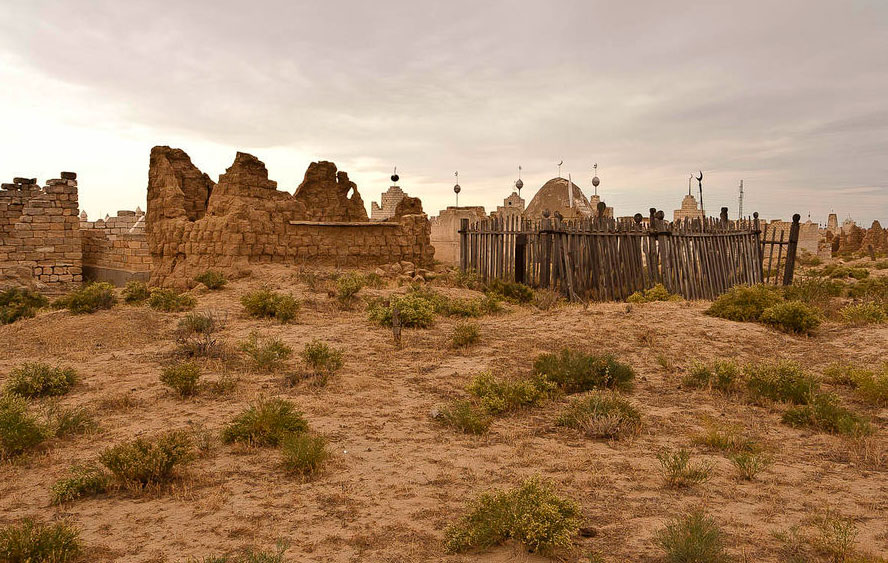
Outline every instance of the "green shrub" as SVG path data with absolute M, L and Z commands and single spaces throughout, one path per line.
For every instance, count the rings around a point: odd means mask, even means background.
M 131 304 L 142 303 L 149 299 L 150 295 L 150 292 L 145 282 L 136 280 L 131 280 L 126 285 L 123 294 L 125 302 Z
M 47 414 L 48 426 L 49 431 L 53 436 L 62 437 L 84 434 L 94 431 L 98 426 L 93 413 L 89 408 L 83 406 L 63 407 L 57 405 L 53 405 L 48 408 Z
M 452 346 L 456 348 L 466 348 L 477 343 L 480 339 L 480 328 L 477 323 L 464 321 L 455 324 L 451 338 Z
M 301 354 L 301 356 L 306 365 L 316 373 L 328 375 L 332 374 L 339 370 L 343 365 L 342 351 L 331 347 L 326 343 L 315 340 L 306 345 Z
M 12 369 L 4 388 L 6 392 L 28 398 L 65 395 L 79 380 L 76 371 L 70 367 L 63 368 L 58 366 L 54 367 L 42 362 L 26 362 Z
M 19 455 L 40 445 L 49 435 L 49 431 L 45 425 L 41 423 L 37 417 L 29 411 L 28 404 L 25 399 L 14 395 L 0 395 L 0 459 L 8 458 Z
M 481 407 L 490 414 L 500 414 L 514 411 L 527 406 L 535 405 L 549 397 L 556 390 L 556 386 L 540 375 L 525 379 L 499 379 L 489 372 L 484 372 L 475 377 L 466 390 L 477 399 Z
M 277 398 L 268 399 L 262 398 L 251 404 L 222 430 L 222 440 L 227 443 L 241 442 L 256 446 L 277 446 L 288 433 L 302 433 L 308 430 L 307 422 L 301 413 L 295 409 L 295 405 L 288 400 Z
M 725 563 L 731 560 L 725 551 L 723 534 L 716 522 L 699 508 L 688 513 L 674 518 L 657 535 L 658 542 L 666 554 L 666 560 L 670 563 Z
M 823 268 L 820 272 L 821 275 L 829 276 L 831 278 L 846 278 L 850 277 L 859 280 L 869 277 L 869 272 L 866 268 L 852 267 L 840 264 L 829 264 Z
M 368 307 L 369 320 L 383 326 L 392 326 L 392 316 L 394 307 L 398 308 L 401 327 L 427 328 L 433 325 L 436 309 L 435 305 L 429 298 L 413 293 L 408 293 L 403 296 L 386 299 L 378 299 L 371 301 Z
M 820 325 L 821 319 L 818 311 L 799 301 L 788 301 L 771 306 L 764 310 L 760 318 L 761 322 L 775 327 L 785 332 L 801 334 L 809 334 Z
M 854 547 L 858 534 L 854 519 L 844 517 L 829 508 L 816 522 L 818 533 L 813 542 L 817 550 L 834 562 L 865 563 L 878 563 L 877 559 L 862 558 L 858 559 L 852 557 L 855 551 Z
M 201 370 L 199 366 L 193 362 L 187 361 L 178 363 L 165 367 L 160 377 L 161 382 L 175 391 L 182 397 L 187 397 L 192 396 L 198 392 Z
M 765 310 L 782 302 L 783 298 L 776 289 L 763 285 L 754 286 L 735 286 L 725 293 L 718 297 L 706 311 L 706 314 L 730 320 L 746 322 L 758 321 Z
M 285 470 L 291 473 L 309 476 L 317 474 L 326 460 L 331 456 L 327 446 L 327 441 L 323 436 L 306 433 L 291 433 L 284 437 L 281 444 L 281 452 Z
M 534 298 L 534 291 L 529 286 L 519 283 L 498 279 L 492 279 L 487 285 L 485 292 L 492 295 L 513 303 L 530 303 Z
M 493 419 L 488 413 L 473 402 L 474 401 L 463 400 L 457 400 L 451 402 L 444 406 L 435 414 L 435 418 L 444 424 L 465 433 L 472 434 L 484 434 L 489 428 Z
M 565 348 L 557 353 L 540 354 L 535 360 L 533 367 L 534 373 L 545 376 L 548 380 L 556 384 L 567 393 L 573 393 L 606 388 L 624 391 L 632 388 L 635 373 L 631 366 L 617 361 L 613 355 L 589 354 Z
M 873 264 L 873 268 L 877 270 L 883 270 L 888 269 L 888 260 L 880 260 Z
M 679 301 L 682 299 L 680 295 L 670 294 L 663 284 L 659 283 L 651 288 L 637 291 L 631 295 L 625 300 L 629 303 L 644 303 L 660 301 Z
M 52 499 L 52 504 L 61 504 L 85 497 L 97 495 L 105 492 L 111 487 L 111 476 L 102 469 L 94 465 L 80 466 L 71 466 L 69 471 L 70 475 L 55 482 L 51 487 Z
M 772 464 L 773 460 L 769 455 L 761 453 L 741 452 L 730 456 L 731 461 L 738 471 L 742 479 L 747 480 L 753 480 L 757 474 Z
M 861 303 L 848 305 L 842 308 L 839 312 L 844 322 L 857 325 L 870 324 L 879 324 L 888 322 L 888 312 L 885 307 L 874 302 L 865 302 Z
M 248 293 L 241 298 L 241 304 L 250 316 L 258 318 L 273 318 L 283 323 L 288 322 L 294 318 L 300 307 L 300 303 L 296 298 L 291 295 L 282 294 L 266 289 L 261 289 Z
M 450 552 L 458 553 L 474 548 L 486 548 L 502 544 L 510 538 L 521 543 L 532 552 L 550 553 L 560 549 L 569 548 L 579 529 L 581 518 L 579 506 L 573 501 L 559 497 L 550 482 L 535 477 L 525 481 L 520 487 L 509 490 L 496 490 L 484 493 L 469 505 L 467 513 L 445 531 L 446 548 Z
M 178 467 L 193 460 L 191 437 L 187 431 L 173 430 L 148 438 L 142 437 L 105 449 L 99 456 L 100 462 L 120 480 L 126 483 L 141 485 L 157 484 L 169 481 Z
M 726 393 L 738 391 L 742 376 L 741 370 L 734 361 L 726 360 L 717 360 L 710 365 L 697 361 L 693 362 L 687 374 L 682 379 L 682 385 L 686 387 L 711 389 Z
M 786 411 L 783 416 L 783 422 L 794 427 L 809 427 L 830 433 L 857 436 L 870 434 L 872 430 L 867 420 L 840 405 L 838 397 L 829 393 L 817 393 L 812 396 L 808 403 L 794 407 Z
M 227 284 L 227 280 L 222 272 L 215 270 L 208 270 L 194 277 L 196 282 L 201 283 L 211 290 L 215 290 L 222 289 Z
M 743 435 L 742 428 L 736 425 L 720 424 L 710 424 L 705 433 L 694 436 L 694 444 L 702 445 L 715 450 L 732 453 L 758 453 L 761 448 L 752 440 Z
M 32 290 L 24 288 L 11 288 L 0 293 L 0 325 L 10 324 L 22 318 L 33 318 L 36 314 L 37 310 L 48 305 L 47 298 Z
M 67 295 L 58 299 L 53 303 L 53 307 L 58 308 L 66 308 L 71 312 L 75 314 L 86 314 L 93 313 L 103 309 L 109 309 L 115 304 L 116 300 L 113 291 L 114 289 L 112 284 L 105 282 L 91 282 L 70 293 Z
M 148 305 L 153 309 L 165 312 L 179 312 L 193 309 L 196 304 L 196 300 L 193 296 L 186 294 L 177 292 L 171 289 L 155 288 L 150 291 L 150 295 L 148 301 Z
M 765 398 L 780 402 L 799 404 L 806 404 L 814 393 L 819 390 L 819 382 L 817 378 L 808 374 L 796 363 L 787 361 L 781 361 L 774 363 L 752 364 L 746 366 L 745 371 L 747 389 L 754 400 Z
M 176 340 L 183 352 L 191 356 L 211 356 L 219 352 L 219 343 L 215 335 L 224 328 L 225 320 L 213 311 L 187 312 L 179 321 L 176 332 Z
M 283 368 L 287 359 L 292 356 L 293 350 L 280 339 L 272 337 L 261 339 L 255 332 L 250 334 L 249 338 L 245 341 L 241 343 L 239 349 L 246 354 L 252 361 L 253 367 L 258 370 L 271 373 L 279 370 Z
M 823 308 L 829 303 L 832 298 L 841 296 L 845 285 L 842 281 L 819 276 L 811 276 L 803 278 L 798 278 L 794 280 L 792 285 L 783 288 L 784 296 L 787 300 L 794 301 L 800 301 L 812 306 L 819 308 Z
M 711 462 L 702 461 L 696 464 L 691 462 L 691 455 L 689 451 L 683 448 L 674 452 L 667 449 L 660 452 L 657 457 L 661 465 L 661 471 L 668 487 L 681 488 L 708 481 L 710 477 L 713 466 Z
M 352 302 L 357 294 L 367 283 L 366 277 L 359 272 L 350 272 L 339 276 L 336 280 L 336 287 L 335 292 L 336 298 L 340 305 L 346 306 Z
M 884 364 L 880 373 L 868 370 L 857 370 L 854 377 L 854 386 L 858 395 L 867 402 L 874 405 L 883 406 L 888 405 L 888 364 Z
M 874 301 L 883 304 L 888 303 L 888 276 L 883 276 L 861 280 L 848 287 L 848 296 L 866 301 Z
M 641 427 L 641 416 L 639 410 L 628 401 L 616 393 L 608 392 L 595 392 L 589 396 L 573 399 L 557 420 L 556 424 L 580 430 L 589 437 L 614 439 L 637 434 Z
M 51 524 L 40 523 L 30 519 L 26 519 L 16 524 L 8 524 L 0 529 L 0 561 L 12 563 L 29 563 L 33 562 L 62 563 L 78 560 L 82 553 L 82 548 L 78 530 L 65 522 L 58 522 Z

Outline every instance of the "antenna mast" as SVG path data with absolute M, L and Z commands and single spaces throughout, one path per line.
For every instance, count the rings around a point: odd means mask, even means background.
M 739 218 L 742 219 L 743 217 L 743 208 L 744 192 L 743 179 L 741 179 L 739 186 Z

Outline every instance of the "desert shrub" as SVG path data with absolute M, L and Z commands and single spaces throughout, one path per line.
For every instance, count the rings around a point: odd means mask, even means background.
M 227 443 L 239 442 L 257 446 L 278 446 L 286 435 L 292 433 L 302 433 L 308 431 L 308 424 L 301 412 L 297 411 L 294 404 L 288 400 L 277 398 L 260 398 L 237 416 L 222 430 L 222 440 Z
M 809 334 L 821 324 L 821 318 L 818 311 L 800 301 L 787 301 L 769 307 L 763 311 L 759 321 L 763 323 L 777 328 L 787 333 Z
M 706 311 L 706 314 L 730 320 L 747 322 L 758 321 L 765 310 L 782 302 L 783 298 L 776 289 L 763 285 L 754 286 L 735 286 L 725 293 L 718 297 Z
M 628 297 L 626 301 L 630 303 L 644 303 L 660 301 L 678 301 L 682 299 L 680 295 L 670 294 L 663 284 L 659 283 L 651 288 L 637 291 Z
M 479 274 L 474 270 L 462 271 L 460 268 L 447 275 L 451 286 L 475 290 L 479 290 L 483 288 L 483 282 Z
M 540 354 L 535 360 L 533 367 L 534 373 L 542 375 L 568 393 L 573 393 L 596 389 L 605 389 L 628 390 L 632 388 L 635 371 L 628 365 L 617 361 L 614 356 L 607 354 L 587 354 L 564 347 L 559 353 Z
M 784 296 L 787 300 L 794 301 L 800 301 L 812 306 L 822 308 L 829 302 L 831 298 L 841 296 L 845 285 L 842 281 L 819 276 L 810 276 L 795 279 L 792 285 L 783 288 Z
M 306 433 L 292 433 L 285 436 L 281 443 L 281 452 L 285 470 L 291 473 L 307 476 L 311 476 L 317 474 L 324 463 L 331 455 L 327 447 L 327 440 L 323 436 Z
M 641 414 L 630 402 L 614 392 L 595 392 L 589 396 L 573 399 L 557 420 L 556 424 L 576 429 L 593 438 L 610 438 L 615 439 L 636 434 L 641 429 Z
M 37 522 L 31 519 L 26 519 L 16 524 L 10 524 L 0 528 L 0 561 L 12 563 L 29 563 L 34 562 L 61 563 L 78 560 L 82 553 L 82 548 L 78 530 L 64 521 L 48 524 Z
M 83 406 L 65 407 L 55 405 L 51 405 L 47 410 L 47 428 L 52 435 L 58 437 L 63 437 L 84 434 L 94 431 L 98 426 L 94 413 L 88 408 Z
M 108 448 L 101 452 L 99 460 L 112 474 L 124 483 L 140 485 L 158 484 L 169 481 L 178 467 L 187 463 L 193 459 L 191 435 L 186 431 L 174 430 L 151 437 L 142 437 Z
M 463 321 L 455 324 L 451 338 L 452 346 L 456 348 L 466 348 L 477 343 L 480 339 L 480 328 L 478 324 L 474 322 Z
M 853 385 L 858 395 L 867 402 L 875 405 L 882 406 L 888 405 L 888 364 L 884 364 L 880 372 L 876 372 L 868 370 L 857 370 L 853 376 Z
M 548 289 L 539 289 L 534 291 L 534 297 L 532 302 L 533 306 L 540 310 L 549 310 L 559 305 L 563 300 L 563 296 L 554 290 Z
M 670 563 L 723 563 L 731 561 L 725 550 L 723 533 L 717 523 L 701 509 L 695 509 L 686 514 L 678 516 L 671 520 L 664 529 L 657 534 L 657 540 L 666 553 L 666 560 Z
M 371 301 L 368 307 L 369 320 L 383 326 L 391 326 L 393 310 L 396 305 L 398 309 L 401 326 L 408 327 L 428 328 L 433 324 L 436 310 L 435 304 L 426 297 L 412 293 L 408 293 L 403 296 L 386 299 L 378 299 Z
M 840 264 L 830 264 L 823 267 L 819 273 L 822 275 L 832 278 L 853 278 L 859 280 L 869 277 L 869 272 L 866 268 L 858 267 L 852 267 Z
M 19 455 L 40 445 L 49 435 L 49 429 L 29 410 L 27 401 L 22 397 L 6 394 L 8 395 L 0 395 L 0 459 L 7 458 Z
M 482 434 L 488 430 L 491 424 L 493 419 L 487 412 L 472 401 L 464 400 L 456 400 L 445 405 L 435 414 L 435 418 L 444 424 L 465 433 L 472 434 Z
M 44 362 L 26 362 L 12 369 L 4 388 L 6 392 L 28 398 L 34 398 L 48 396 L 57 396 L 66 394 L 78 381 L 77 371 L 70 367 L 63 368 L 58 366 L 54 367 Z
M 33 318 L 36 314 L 37 310 L 48 305 L 47 298 L 32 290 L 24 288 L 11 288 L 0 293 L 0 325 L 10 324 L 22 318 Z
M 208 270 L 194 277 L 196 282 L 201 283 L 211 290 L 215 290 L 222 289 L 227 284 L 227 280 L 222 272 L 215 270 Z
M 150 290 L 145 282 L 136 280 L 131 280 L 126 285 L 123 291 L 124 302 L 132 304 L 142 303 L 149 299 L 150 295 Z
M 359 272 L 349 272 L 338 277 L 335 283 L 336 287 L 335 292 L 337 301 L 342 305 L 345 306 L 351 303 L 357 294 L 367 283 L 366 277 Z
M 196 300 L 193 296 L 186 294 L 177 292 L 171 289 L 155 288 L 150 291 L 148 305 L 153 309 L 165 312 L 179 312 L 193 309 L 196 304 Z
M 883 304 L 888 303 L 888 276 L 883 276 L 861 280 L 848 287 L 848 297 L 861 299 L 867 301 L 874 301 Z
M 786 361 L 781 361 L 774 363 L 751 364 L 745 367 L 746 383 L 747 389 L 753 399 L 767 398 L 774 401 L 805 405 L 819 388 L 819 382 L 817 378 L 807 373 L 797 363 Z
M 488 371 L 476 376 L 466 390 L 477 399 L 481 407 L 490 414 L 500 414 L 514 411 L 523 407 L 535 405 L 549 397 L 557 387 L 542 376 L 536 376 L 524 379 L 506 379 L 498 378 Z
M 308 367 L 318 373 L 331 375 L 343 367 L 343 359 L 341 350 L 334 348 L 323 342 L 315 340 L 306 345 L 301 353 L 301 357 Z
M 703 461 L 692 463 L 690 451 L 682 448 L 677 451 L 673 451 L 666 449 L 658 453 L 657 457 L 660 463 L 663 476 L 668 487 L 681 488 L 705 482 L 709 480 L 713 466 L 711 462 Z
M 858 533 L 855 522 L 850 518 L 846 518 L 831 510 L 827 510 L 824 514 L 819 517 L 816 523 L 818 533 L 813 542 L 817 551 L 828 557 L 833 561 L 840 562 L 852 561 L 851 557 L 854 553 L 854 547 Z M 865 560 L 861 559 L 861 563 Z
M 160 377 L 161 382 L 175 391 L 182 397 L 188 397 L 197 393 L 201 374 L 200 366 L 193 362 L 187 361 L 177 363 L 164 368 Z
M 251 333 L 248 339 L 240 344 L 240 350 L 246 354 L 250 358 L 255 369 L 266 372 L 273 372 L 283 368 L 286 360 L 290 358 L 293 352 L 292 348 L 287 345 L 280 339 L 271 337 L 271 338 L 262 339 L 255 333 Z
M 734 453 L 758 453 L 761 449 L 757 443 L 743 434 L 742 428 L 736 425 L 720 424 L 709 424 L 705 432 L 694 437 L 694 443 L 700 445 L 719 451 Z
M 92 496 L 106 492 L 110 488 L 112 480 L 110 475 L 98 466 L 94 465 L 79 466 L 75 465 L 69 469 L 70 475 L 55 482 L 51 487 L 52 499 L 52 504 L 61 504 L 85 497 Z
M 873 264 L 873 268 L 877 270 L 883 270 L 888 269 L 888 260 L 880 260 Z
M 84 285 L 78 289 L 65 296 L 58 299 L 53 303 L 53 307 L 61 309 L 66 308 L 71 312 L 75 314 L 85 314 L 94 313 L 99 310 L 105 309 L 109 309 L 115 304 L 116 300 L 113 291 L 114 289 L 112 284 L 105 282 L 93 282 Z
M 513 303 L 530 303 L 534 298 L 534 291 L 529 286 L 519 283 L 493 278 L 487 285 L 484 292 Z
M 772 464 L 773 460 L 769 455 L 761 453 L 741 452 L 730 456 L 731 460 L 743 480 L 753 480 L 757 474 Z
M 741 369 L 735 362 L 728 360 L 717 360 L 710 365 L 695 361 L 683 377 L 681 382 L 684 387 L 711 389 L 726 393 L 734 392 L 738 390 L 742 377 Z
M 574 501 L 559 497 L 550 482 L 534 477 L 523 482 L 521 486 L 510 490 L 496 490 L 484 493 L 469 505 L 467 513 L 445 530 L 446 549 L 450 552 L 461 552 L 474 548 L 486 548 L 501 544 L 510 539 L 521 542 L 529 551 L 547 553 L 570 547 L 573 539 L 578 532 L 581 519 L 579 507 Z
M 844 407 L 840 405 L 838 397 L 829 393 L 815 393 L 807 403 L 788 409 L 783 416 L 783 422 L 793 427 L 809 427 L 830 433 L 857 436 L 869 434 L 873 431 L 867 420 Z
M 266 289 L 261 289 L 245 294 L 241 299 L 241 304 L 250 316 L 258 318 L 273 318 L 285 323 L 293 319 L 300 308 L 300 303 L 294 296 L 279 293 Z
M 888 312 L 885 307 L 874 302 L 863 302 L 861 303 L 848 305 L 840 309 L 839 313 L 845 323 L 858 325 L 869 324 L 879 324 L 888 322 Z
M 218 314 L 212 311 L 187 312 L 179 321 L 176 331 L 176 340 L 183 352 L 191 356 L 211 356 L 219 352 L 219 344 L 216 334 L 224 328 L 225 320 Z

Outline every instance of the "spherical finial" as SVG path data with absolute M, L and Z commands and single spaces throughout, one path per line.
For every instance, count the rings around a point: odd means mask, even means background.
M 522 189 L 524 185 L 523 181 L 519 178 L 516 183 L 515 185 L 518 190 L 520 190 Z
M 549 218 L 550 214 L 550 210 L 548 209 L 544 209 L 542 214 L 544 218 Z
M 461 188 L 459 184 L 455 184 L 453 188 L 454 193 L 458 194 L 461 190 Z
M 391 179 L 393 183 L 397 183 L 399 180 L 399 175 L 397 174 L 393 174 L 391 177 Z
M 594 176 L 592 180 L 592 184 L 594 187 L 598 187 L 600 184 L 600 179 L 596 176 Z

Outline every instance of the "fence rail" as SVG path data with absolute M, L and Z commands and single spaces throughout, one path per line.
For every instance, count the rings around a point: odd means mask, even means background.
M 632 219 L 594 218 L 563 220 L 558 218 L 531 220 L 518 216 L 485 219 L 470 224 L 467 218 L 462 220 L 460 231 L 460 265 L 463 270 L 474 270 L 485 280 L 501 278 L 560 291 L 572 300 L 622 300 L 637 291 L 662 283 L 669 291 L 690 299 L 713 299 L 736 284 L 791 283 L 799 229 L 799 215 L 795 216 L 787 239 L 783 230 L 778 241 L 775 230 L 762 229 L 757 213 L 751 218 L 729 221 L 724 208 L 721 217 L 668 222 L 664 220 L 662 211 L 653 210 L 646 223 L 639 213 Z

